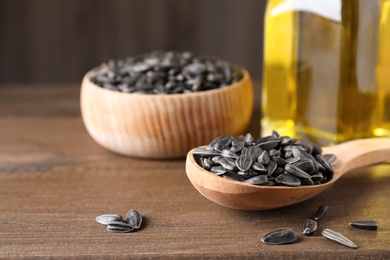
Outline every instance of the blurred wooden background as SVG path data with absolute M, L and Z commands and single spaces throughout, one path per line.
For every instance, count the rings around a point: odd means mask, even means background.
M 0 84 L 17 83 L 56 83 L 79 82 L 86 71 L 106 61 L 158 50 L 188 50 L 197 54 L 217 56 L 241 65 L 247 68 L 255 80 L 261 78 L 263 19 L 266 0 L 33 0 L 0 0 Z

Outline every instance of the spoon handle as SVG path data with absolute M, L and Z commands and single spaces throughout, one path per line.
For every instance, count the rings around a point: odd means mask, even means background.
M 390 160 L 390 138 L 369 138 L 365 139 L 361 139 L 350 141 L 337 145 L 330 147 L 323 148 L 325 153 L 332 153 L 336 155 L 338 159 L 338 164 L 336 165 L 342 173 L 358 168 Z

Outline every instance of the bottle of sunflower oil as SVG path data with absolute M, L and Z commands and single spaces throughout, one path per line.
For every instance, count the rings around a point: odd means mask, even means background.
M 380 136 L 390 137 L 390 0 L 269 0 L 265 16 L 263 80 L 261 134 L 268 135 L 274 130 L 282 134 L 313 142 L 323 146 L 334 144 L 353 139 Z

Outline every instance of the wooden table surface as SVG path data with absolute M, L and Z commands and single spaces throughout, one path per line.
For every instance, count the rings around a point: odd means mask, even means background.
M 79 85 L 54 86 L 0 86 L 0 258 L 14 257 L 81 258 L 178 258 L 182 259 L 199 258 L 248 258 L 263 259 L 267 258 L 294 259 L 390 259 L 390 164 L 382 164 L 350 172 L 322 194 L 300 204 L 268 211 L 242 211 L 225 208 L 207 200 L 194 189 L 185 173 L 185 160 L 146 160 L 123 157 L 107 151 L 94 142 L 84 128 L 79 109 Z M 137 209 L 144 217 L 143 227 L 137 232 L 122 234 L 107 232 L 103 226 L 95 222 L 95 216 L 107 213 L 117 213 L 123 215 L 131 208 Z M 280 227 L 290 227 L 298 233 L 298 241 L 288 245 L 265 245 L 259 239 L 267 232 Z M 300 234 L 300 227 L 304 220 L 312 216 L 321 204 L 330 206 L 326 217 L 319 221 L 319 231 L 310 237 Z M 358 245 L 359 249 L 351 249 L 326 239 L 320 233 L 326 227 L 344 234 Z M 356 220 L 376 220 L 379 226 L 378 231 L 367 231 L 350 227 L 349 223 Z M 252 123 L 249 130 L 256 138 L 259 134 L 259 105 L 257 101 Z

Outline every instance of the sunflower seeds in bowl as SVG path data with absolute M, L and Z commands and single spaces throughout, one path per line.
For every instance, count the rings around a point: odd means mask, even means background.
M 103 63 L 97 72 L 91 79 L 92 82 L 106 89 L 128 93 L 149 94 L 171 94 L 190 93 L 209 90 L 227 86 L 239 81 L 243 76 L 241 68 L 226 61 L 221 59 L 195 55 L 187 51 L 183 52 L 173 51 L 165 52 L 157 51 L 144 54 L 134 57 L 129 57 L 117 60 L 111 60 L 107 63 Z

